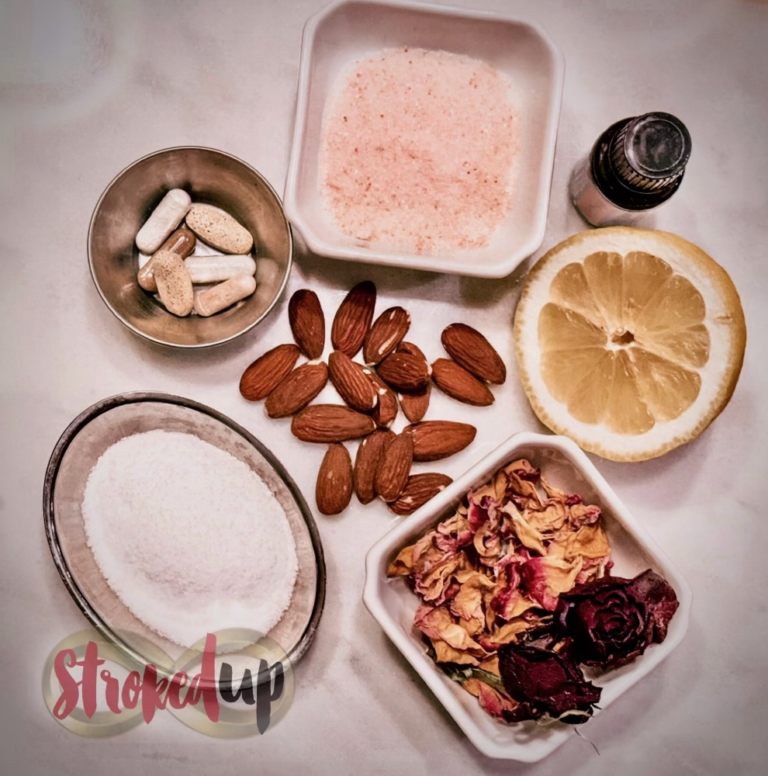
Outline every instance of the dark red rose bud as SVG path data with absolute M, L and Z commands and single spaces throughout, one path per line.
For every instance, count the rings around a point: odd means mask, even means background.
M 524 705 L 530 713 L 529 718 L 537 719 L 546 714 L 571 724 L 578 724 L 586 721 L 593 711 L 592 706 L 600 700 L 601 689 L 585 679 L 581 670 L 573 661 L 552 651 L 531 646 L 521 646 L 513 643 L 503 646 L 499 651 L 499 668 L 506 692 L 515 700 Z M 566 712 L 579 712 L 570 715 Z
M 627 664 L 643 653 L 650 643 L 662 643 L 666 636 L 668 625 L 679 605 L 674 590 L 662 577 L 649 569 L 633 579 L 607 577 L 574 587 L 572 591 L 561 595 L 555 615 L 555 620 L 562 634 L 570 639 L 569 655 L 577 662 L 606 669 Z

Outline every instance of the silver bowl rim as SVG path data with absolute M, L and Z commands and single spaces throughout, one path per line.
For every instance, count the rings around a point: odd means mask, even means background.
M 89 268 L 92 280 L 103 302 L 111 312 L 124 326 L 143 339 L 165 347 L 185 349 L 202 349 L 217 346 L 233 340 L 251 330 L 269 315 L 281 298 L 289 279 L 293 262 L 294 244 L 291 224 L 286 215 L 283 201 L 269 181 L 256 169 L 238 157 L 227 152 L 205 146 L 184 145 L 164 148 L 145 155 L 129 164 L 113 177 L 100 196 L 92 212 L 87 235 L 87 252 Z M 105 295 L 96 278 L 91 247 L 91 239 L 97 215 L 104 199 L 110 190 L 122 176 L 134 167 L 151 158 L 173 152 L 190 150 L 207 152 L 226 157 L 242 165 L 256 175 L 277 200 L 287 229 L 289 255 L 283 282 L 271 303 L 259 317 L 240 331 L 230 336 L 207 343 L 183 344 L 169 342 L 147 334 L 126 320 L 114 307 Z
M 98 401 L 83 411 L 72 420 L 55 445 L 46 468 L 43 491 L 43 516 L 45 533 L 55 566 L 68 592 L 91 625 L 103 636 L 138 664 L 146 663 L 146 659 L 122 640 L 96 612 L 74 578 L 61 549 L 55 522 L 54 494 L 57 477 L 65 453 L 79 432 L 95 418 L 119 406 L 146 402 L 165 403 L 185 407 L 210 416 L 240 435 L 261 454 L 286 485 L 297 505 L 308 528 L 317 566 L 316 596 L 310 619 L 299 641 L 287 654 L 290 661 L 295 664 L 304 656 L 314 639 L 325 605 L 327 576 L 323 547 L 318 528 L 304 497 L 293 479 L 282 464 L 268 448 L 248 431 L 223 413 L 196 401 L 175 395 L 157 392 L 136 391 L 117 394 Z

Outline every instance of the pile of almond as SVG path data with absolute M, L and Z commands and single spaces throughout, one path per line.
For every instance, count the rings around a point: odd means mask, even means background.
M 379 496 L 398 515 L 410 514 L 452 482 L 448 476 L 434 472 L 411 474 L 412 462 L 432 462 L 455 454 L 473 442 L 477 431 L 473 425 L 445 420 L 424 420 L 429 406 L 432 383 L 452 398 L 476 406 L 487 406 L 495 400 L 487 384 L 502 384 L 506 378 L 506 369 L 499 355 L 482 334 L 462 323 L 451 324 L 442 332 L 442 344 L 451 358 L 438 358 L 431 366 L 418 346 L 403 340 L 410 328 L 410 315 L 401 307 L 390 307 L 373 322 L 377 290 L 371 281 L 363 281 L 352 289 L 341 304 L 332 323 L 331 340 L 334 349 L 325 364 L 322 360 L 325 340 L 325 318 L 317 295 L 311 290 L 298 290 L 289 302 L 289 321 L 296 344 L 284 344 L 270 350 L 247 367 L 240 381 L 240 393 L 249 401 L 266 399 L 265 408 L 269 418 L 292 417 L 291 432 L 302 441 L 329 445 L 317 478 L 316 500 L 319 511 L 327 515 L 338 514 L 349 505 L 353 489 L 361 503 L 369 503 Z M 346 405 L 310 404 L 329 379 Z M 399 435 L 389 429 L 400 408 L 410 423 Z M 353 464 L 344 442 L 363 437 Z M 364 364 L 352 360 L 362 348 Z M 300 353 L 310 359 L 296 368 Z

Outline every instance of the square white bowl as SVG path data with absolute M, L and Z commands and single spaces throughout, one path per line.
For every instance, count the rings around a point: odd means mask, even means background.
M 501 15 L 430 5 L 341 0 L 308 19 L 303 35 L 295 126 L 284 198 L 285 211 L 315 254 L 363 262 L 481 277 L 505 277 L 540 247 L 545 231 L 564 74 L 563 56 L 537 25 Z M 329 96 L 337 86 L 338 77 L 355 61 L 382 49 L 406 47 L 447 51 L 483 60 L 508 77 L 512 85 L 512 97 L 519 117 L 519 152 L 511 184 L 516 194 L 512 209 L 487 247 L 432 256 L 406 253 L 346 236 L 336 225 L 321 199 L 319 172 L 323 112 Z
M 419 510 L 404 520 L 371 548 L 366 559 L 366 578 L 363 599 L 369 611 L 476 747 L 486 756 L 528 762 L 541 760 L 574 734 L 573 727 L 559 723 L 544 727 L 531 722 L 508 725 L 497 721 L 483 710 L 476 699 L 440 671 L 428 655 L 420 634 L 412 624 L 419 600 L 402 578 L 387 579 L 387 568 L 398 552 L 440 521 L 452 515 L 461 498 L 471 489 L 487 482 L 498 469 L 519 458 L 526 458 L 543 471 L 551 483 L 600 506 L 615 565 L 611 574 L 621 577 L 632 577 L 649 568 L 662 575 L 675 590 L 680 605 L 670 624 L 664 643 L 651 646 L 631 664 L 607 673 L 594 681 L 603 688 L 599 713 L 654 668 L 679 645 L 687 631 L 692 600 L 691 590 L 679 572 L 622 503 L 581 449 L 568 438 L 524 432 L 511 437 Z

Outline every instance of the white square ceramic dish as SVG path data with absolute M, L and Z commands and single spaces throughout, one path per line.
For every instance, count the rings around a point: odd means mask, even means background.
M 594 680 L 604 688 L 599 706 L 604 709 L 655 667 L 678 646 L 687 631 L 692 598 L 690 589 L 675 567 L 626 508 L 587 457 L 571 440 L 559 436 L 519 433 L 511 437 L 422 508 L 403 521 L 374 545 L 367 555 L 364 601 L 367 608 L 476 747 L 486 756 L 534 763 L 551 753 L 574 733 L 571 727 L 559 723 L 545 727 L 530 722 L 507 725 L 496 721 L 481 709 L 476 699 L 439 671 L 427 654 L 420 635 L 413 627 L 413 619 L 419 600 L 402 578 L 387 579 L 387 567 L 402 547 L 411 543 L 433 525 L 449 516 L 467 491 L 488 481 L 496 470 L 518 458 L 526 458 L 544 471 L 549 481 L 567 491 L 581 495 L 586 502 L 601 506 L 614 561 L 613 576 L 632 577 L 649 567 L 663 575 L 676 592 L 680 605 L 671 622 L 666 640 L 662 644 L 650 646 L 637 661 Z
M 496 14 L 429 5 L 345 0 L 333 4 L 308 20 L 303 35 L 295 125 L 284 199 L 285 212 L 315 253 L 336 258 L 481 277 L 504 277 L 540 247 L 545 231 L 564 72 L 563 57 L 541 29 L 534 24 Z M 520 118 L 519 155 L 513 175 L 514 205 L 488 247 L 434 256 L 407 254 L 349 237 L 337 227 L 322 203 L 319 181 L 319 164 L 323 110 L 340 74 L 355 61 L 379 50 L 404 46 L 446 51 L 483 60 L 507 76 L 512 85 L 512 98 Z

